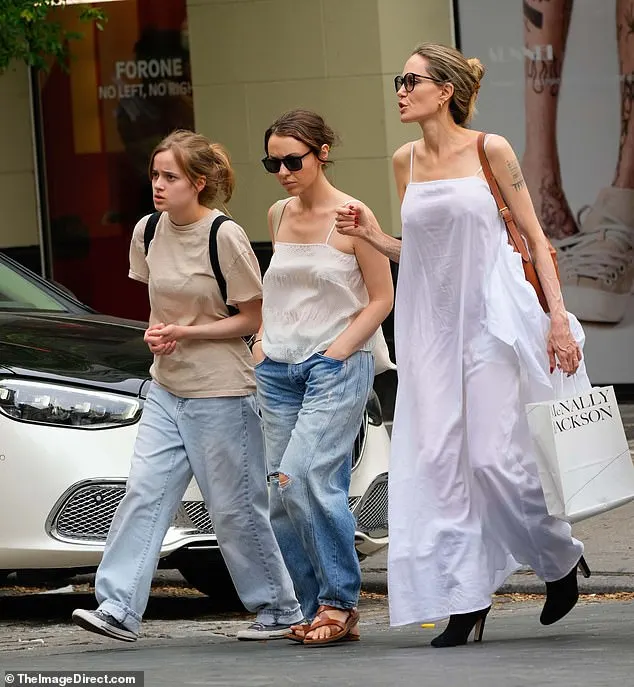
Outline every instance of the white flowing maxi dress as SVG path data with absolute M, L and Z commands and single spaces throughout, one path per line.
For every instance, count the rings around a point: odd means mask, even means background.
M 584 546 L 572 537 L 569 524 L 548 515 L 532 452 L 524 404 L 579 393 L 590 387 L 584 366 L 566 382 L 560 372 L 550 375 L 546 345 L 549 323 L 530 284 L 525 280 L 520 256 L 508 245 L 505 227 L 486 181 L 478 176 L 408 184 L 402 206 L 402 245 L 395 308 L 395 338 L 398 375 L 398 388 L 393 428 L 389 488 L 390 544 L 388 558 L 389 601 L 392 626 L 434 620 L 487 607 L 504 580 L 522 564 L 528 564 L 545 582 L 562 578 L 577 564 Z M 575 317 L 569 316 L 574 336 L 583 344 L 583 332 Z

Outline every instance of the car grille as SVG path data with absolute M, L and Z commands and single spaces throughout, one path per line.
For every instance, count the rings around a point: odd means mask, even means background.
M 387 474 L 385 473 L 377 478 L 372 484 L 362 499 L 362 501 L 359 505 L 357 515 L 357 525 L 358 529 L 372 537 L 378 538 L 387 536 L 388 532 L 388 487 Z
M 114 485 L 93 484 L 81 487 L 71 494 L 64 504 L 54 520 L 54 528 L 60 537 L 79 540 L 105 541 L 113 516 L 125 492 L 125 484 Z
M 89 541 L 105 541 L 116 509 L 125 494 L 125 483 L 96 483 L 81 486 L 68 496 L 52 520 L 52 529 L 58 537 L 68 540 Z M 211 519 L 203 502 L 197 501 L 183 501 L 172 524 L 193 529 L 195 534 L 213 535 L 214 531 Z
M 182 506 L 190 520 L 199 533 L 209 534 L 213 535 L 215 533 L 212 520 L 203 501 L 183 501 Z

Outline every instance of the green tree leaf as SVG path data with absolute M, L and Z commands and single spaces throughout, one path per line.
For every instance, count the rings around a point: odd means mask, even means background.
M 12 61 L 19 60 L 36 69 L 47 70 L 56 60 L 66 69 L 71 55 L 70 41 L 81 40 L 83 33 L 66 30 L 60 20 L 60 12 L 74 12 L 90 31 L 93 25 L 99 30 L 103 30 L 107 17 L 101 8 L 83 5 L 79 6 L 71 5 L 67 7 L 66 0 L 0 0 L 0 75 L 4 72 Z

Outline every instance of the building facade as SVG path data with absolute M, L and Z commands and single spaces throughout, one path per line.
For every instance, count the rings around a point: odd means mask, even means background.
M 0 201 L 5 212 L 0 228 L 0 249 L 69 288 L 81 299 L 102 312 L 141 319 L 148 314 L 145 292 L 127 279 L 127 248 L 136 219 L 152 209 L 147 170 L 147 156 L 160 137 L 176 127 L 193 128 L 228 147 L 237 173 L 237 190 L 227 210 L 245 227 L 265 267 L 270 249 L 266 221 L 267 207 L 283 193 L 275 179 L 262 170 L 263 132 L 280 113 L 296 106 L 320 111 L 342 140 L 333 153 L 332 179 L 344 191 L 369 203 L 387 232 L 399 234 L 399 204 L 392 178 L 391 155 L 399 145 L 418 136 L 417 128 L 400 125 L 392 81 L 416 44 L 422 41 L 454 43 L 452 0 L 187 0 L 112 0 L 103 5 L 110 19 L 104 32 L 89 30 L 75 46 L 69 74 L 56 67 L 32 79 L 24 65 L 16 65 L 0 78 L 1 101 L 11 104 L 1 110 Z M 73 14 L 65 10 L 66 23 Z

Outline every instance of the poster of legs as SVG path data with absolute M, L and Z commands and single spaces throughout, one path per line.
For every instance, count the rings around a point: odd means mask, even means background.
M 540 223 L 557 248 L 566 305 L 583 323 L 586 334 L 586 357 L 593 384 L 634 384 L 634 122 L 631 115 L 634 98 L 634 0 L 456 0 L 457 22 L 462 50 L 466 56 L 478 56 L 487 68 L 478 102 L 478 112 L 472 127 L 506 136 L 517 151 Z

